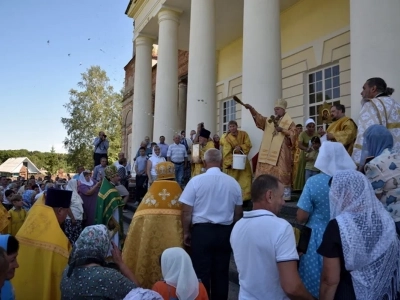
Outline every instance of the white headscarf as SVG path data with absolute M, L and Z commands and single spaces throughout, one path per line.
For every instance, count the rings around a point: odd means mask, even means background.
M 310 118 L 305 122 L 305 126 L 309 125 L 311 123 L 315 124 L 315 121 L 311 118 Z
M 90 187 L 93 186 L 94 182 L 93 182 L 91 177 L 89 181 L 90 182 L 86 181 L 84 174 L 85 170 L 84 172 L 80 173 L 79 178 L 80 179 L 78 179 L 81 184 L 85 185 Z
M 162 296 L 156 292 L 154 291 L 141 288 L 136 288 L 127 294 L 123 300 L 164 300 Z
M 319 154 L 315 163 L 315 167 L 319 169 L 322 172 L 332 177 L 337 171 L 348 170 L 355 170 L 356 166 L 354 162 L 342 144 L 338 142 L 323 142 L 319 150 Z
M 177 247 L 173 247 L 165 250 L 162 255 L 161 260 L 161 268 L 163 277 L 166 283 L 176 288 L 176 293 L 177 297 L 181 300 L 194 300 L 198 296 L 199 292 L 199 282 L 197 277 L 193 268 L 192 262 L 188 254 L 181 248 Z
M 71 179 L 68 183 L 65 189 L 73 192 L 71 200 L 71 205 L 75 204 L 80 204 L 81 207 L 83 203 L 83 201 L 78 192 L 78 181 L 75 179 Z
M 156 147 L 155 145 L 152 149 L 152 154 L 150 158 L 148 159 L 150 160 L 152 164 L 152 168 L 156 168 L 155 167 L 158 163 L 166 161 L 165 160 L 165 158 L 161 156 L 161 151 L 160 149 L 160 154 L 157 156 L 155 152 L 155 147 Z M 158 145 L 157 147 L 159 147 Z
M 386 299 L 396 299 L 396 293 L 400 287 L 399 263 L 400 251 L 400 242 L 397 237 L 394 220 L 376 197 L 372 186 L 363 174 L 354 170 L 338 171 L 333 177 L 329 195 L 331 220 L 335 218 L 339 227 L 346 269 L 350 271 L 355 292 L 356 298 L 365 300 Z

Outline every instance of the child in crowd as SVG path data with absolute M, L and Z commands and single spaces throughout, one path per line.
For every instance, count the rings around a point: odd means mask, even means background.
M 310 141 L 311 145 L 310 152 L 309 151 L 306 155 L 305 177 L 306 182 L 310 177 L 311 177 L 318 174 L 320 172 L 314 165 L 317 158 L 318 157 L 319 149 L 321 146 L 321 142 L 319 137 L 318 136 L 314 136 Z
M 27 216 L 27 212 L 23 209 L 23 205 L 22 196 L 18 194 L 15 194 L 12 198 L 11 200 L 13 205 L 13 208 L 9 211 L 10 217 L 9 234 L 15 236 L 19 230 L 22 226 Z

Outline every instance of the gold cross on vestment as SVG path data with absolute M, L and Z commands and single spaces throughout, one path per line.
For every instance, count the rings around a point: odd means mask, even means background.
M 158 194 L 161 198 L 162 200 L 166 200 L 166 198 L 170 196 L 170 195 L 169 191 L 168 193 L 166 189 L 162 189 L 162 190 L 163 191 Z

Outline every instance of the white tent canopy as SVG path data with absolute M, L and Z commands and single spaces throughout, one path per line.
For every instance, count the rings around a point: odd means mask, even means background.
M 0 173 L 15 174 L 19 174 L 21 169 L 24 165 L 28 168 L 28 172 L 31 174 L 35 174 L 40 173 L 40 170 L 26 157 L 19 157 L 17 158 L 11 158 L 7 159 L 4 163 L 0 165 Z

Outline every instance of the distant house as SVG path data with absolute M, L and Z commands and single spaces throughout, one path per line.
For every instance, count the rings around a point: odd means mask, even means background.
M 19 157 L 17 158 L 11 158 L 7 159 L 4 163 L 0 165 L 0 175 L 3 176 L 12 177 L 16 177 L 21 176 L 27 178 L 29 174 L 30 175 L 34 175 L 39 174 L 42 172 L 26 157 Z

